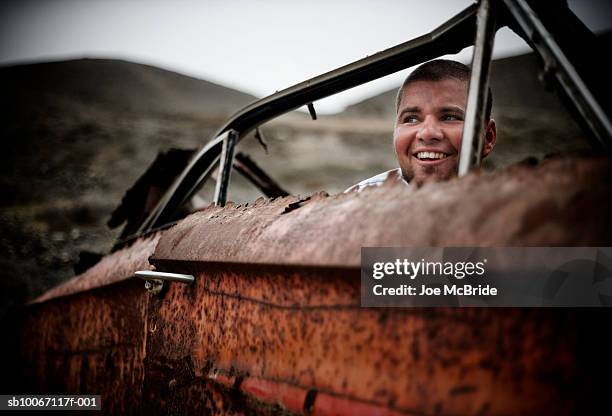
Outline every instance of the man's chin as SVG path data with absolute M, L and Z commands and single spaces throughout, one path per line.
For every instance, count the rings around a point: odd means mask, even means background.
M 413 182 L 416 186 L 416 187 L 420 187 L 419 188 L 428 183 L 431 183 L 438 182 L 446 180 L 446 178 L 440 177 L 436 175 L 420 175 L 414 177 Z
M 427 183 L 440 182 L 448 180 L 456 176 L 456 172 L 448 171 L 443 171 L 433 168 L 427 168 L 423 169 L 419 169 L 416 171 L 411 172 L 407 172 L 402 168 L 402 173 L 405 180 L 410 183 L 419 187 L 423 186 Z

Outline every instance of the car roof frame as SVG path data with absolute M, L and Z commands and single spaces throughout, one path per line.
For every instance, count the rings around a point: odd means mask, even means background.
M 543 9 L 532 8 L 534 1 L 518 0 L 483 0 L 471 5 L 429 33 L 300 83 L 248 105 L 229 118 L 194 155 L 183 171 L 175 180 L 134 234 L 125 240 L 130 240 L 158 229 L 176 220 L 172 215 L 193 196 L 219 163 L 219 171 L 228 173 L 217 179 L 223 182 L 217 186 L 215 200 L 222 205 L 226 197 L 218 192 L 227 192 L 229 184 L 229 170 L 225 168 L 228 163 L 231 167 L 232 158 L 223 157 L 224 142 L 227 150 L 228 138 L 232 137 L 233 146 L 258 126 L 278 116 L 318 100 L 446 54 L 454 54 L 471 45 L 475 46 L 472 64 L 473 68 L 470 83 L 470 93 L 475 97 L 466 109 L 466 124 L 464 134 L 468 144 L 460 156 L 463 163 L 460 174 L 465 174 L 481 162 L 477 156 L 482 146 L 485 101 L 494 35 L 498 29 L 507 25 L 528 42 L 544 64 L 544 69 L 549 77 L 555 78 L 561 90 L 571 98 L 590 131 L 598 140 L 591 145 L 597 146 L 609 153 L 612 148 L 612 130 L 609 117 L 591 93 L 569 58 L 548 31 L 539 17 Z M 571 13 L 565 4 L 565 13 Z

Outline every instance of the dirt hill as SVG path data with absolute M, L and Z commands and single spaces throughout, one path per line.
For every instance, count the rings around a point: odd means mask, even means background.
M 173 114 L 182 115 L 226 116 L 252 101 L 256 100 L 254 96 L 207 81 L 190 77 L 156 67 L 119 60 L 99 59 L 83 59 L 79 60 L 20 65 L 0 68 L 4 94 L 18 99 L 20 105 L 34 105 L 28 100 L 36 100 L 37 104 L 57 105 L 69 102 L 86 106 L 106 107 L 117 112 Z

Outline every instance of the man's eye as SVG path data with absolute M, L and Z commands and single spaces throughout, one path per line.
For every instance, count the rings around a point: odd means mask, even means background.
M 442 121 L 461 121 L 462 119 L 460 116 L 452 114 L 447 114 L 442 117 Z
M 406 123 L 414 123 L 418 122 L 418 120 L 417 116 L 413 115 L 407 115 L 406 117 L 405 115 L 403 122 Z

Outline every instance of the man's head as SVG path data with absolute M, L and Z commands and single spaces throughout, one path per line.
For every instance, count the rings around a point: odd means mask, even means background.
M 428 181 L 446 180 L 456 175 L 458 171 L 459 159 L 467 98 L 470 69 L 461 63 L 448 60 L 435 60 L 423 64 L 409 75 L 398 92 L 396 110 L 397 114 L 394 133 L 394 147 L 403 176 L 407 181 L 415 183 L 419 186 Z M 496 140 L 496 130 L 495 121 L 490 118 L 492 102 L 492 95 L 489 89 L 485 119 L 484 144 L 481 157 L 486 157 L 492 150 Z

